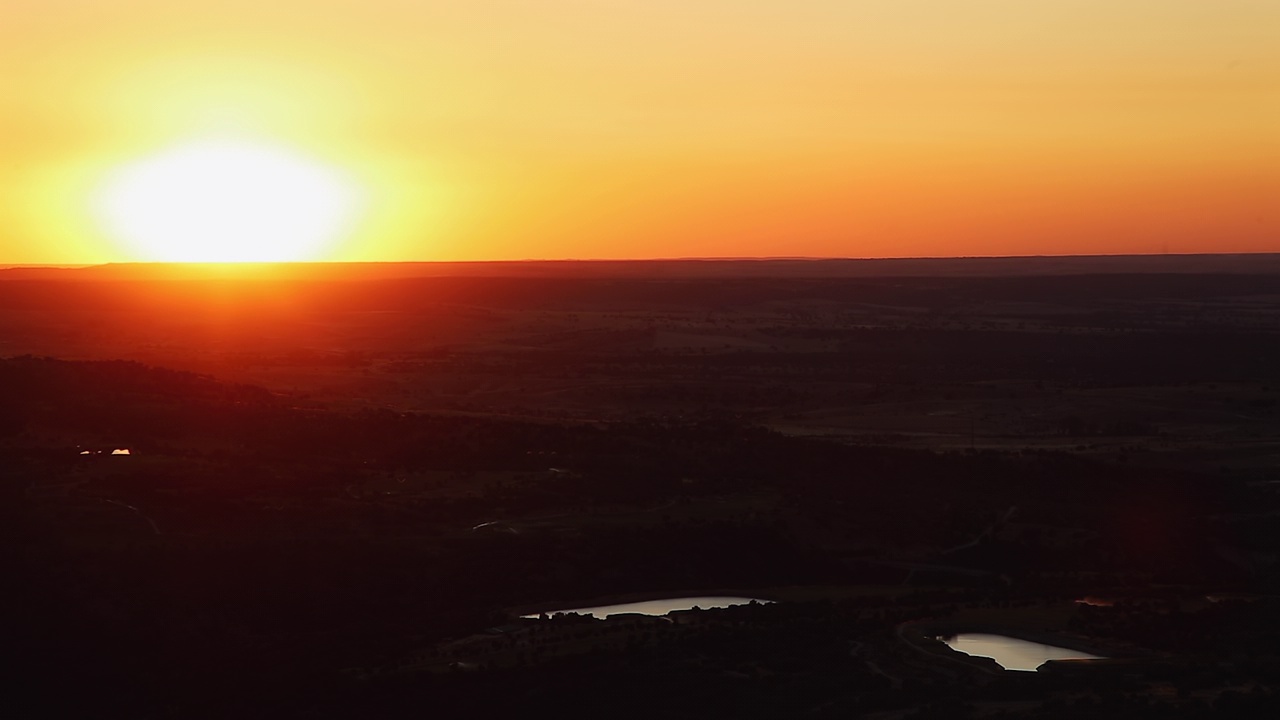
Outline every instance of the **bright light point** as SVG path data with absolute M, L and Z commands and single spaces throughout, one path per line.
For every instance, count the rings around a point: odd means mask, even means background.
M 360 196 L 354 184 L 337 171 L 276 146 L 236 140 L 213 140 L 189 143 L 121 168 L 108 177 L 95 198 L 94 209 L 106 230 L 143 260 L 173 262 L 273 262 L 315 259 L 351 228 L 357 214 Z

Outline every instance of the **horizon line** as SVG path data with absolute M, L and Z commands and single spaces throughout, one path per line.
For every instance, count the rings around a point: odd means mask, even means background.
M 232 266 L 347 265 L 412 265 L 549 263 L 744 262 L 869 262 L 884 261 L 1080 259 L 1156 257 L 1220 257 L 1280 255 L 1280 250 L 1269 251 L 1088 253 L 1074 254 L 913 256 L 691 256 L 640 258 L 537 258 L 442 260 L 293 260 L 271 261 L 112 261 L 96 263 L 21 263 L 0 265 L 0 270 L 21 269 L 80 269 L 128 266 Z

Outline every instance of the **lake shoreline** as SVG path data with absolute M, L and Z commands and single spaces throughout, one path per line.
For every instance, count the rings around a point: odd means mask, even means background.
M 926 586 L 876 585 L 788 585 L 750 589 L 739 587 L 624 593 L 594 596 L 575 600 L 555 600 L 505 607 L 504 611 L 515 618 L 532 614 L 562 612 L 566 609 L 613 605 L 688 597 L 704 597 L 720 596 L 747 597 L 769 602 L 802 602 L 837 601 L 850 598 L 899 596 L 927 592 L 934 589 Z
M 753 599 L 763 602 L 777 602 L 778 598 L 764 597 L 770 593 L 749 592 L 738 589 L 728 589 L 719 588 L 709 590 L 654 592 L 640 592 L 600 596 L 572 601 L 554 601 L 506 608 L 505 612 L 516 618 L 545 613 L 551 615 L 560 612 L 574 612 L 578 609 L 687 598 L 716 597 L 729 597 Z
M 927 641 L 926 646 L 936 642 L 949 652 L 964 655 L 968 654 L 950 647 L 938 638 L 970 634 L 998 635 L 1012 639 L 1065 649 L 1099 657 L 1082 661 L 1092 662 L 1102 660 L 1131 659 L 1151 654 L 1132 646 L 1095 638 L 1088 638 L 1064 632 L 1045 629 L 1031 629 L 1012 623 L 988 622 L 921 622 L 904 629 L 914 637 L 905 638 L 914 644 L 921 640 Z M 925 649 L 930 649 L 924 645 L 917 645 Z

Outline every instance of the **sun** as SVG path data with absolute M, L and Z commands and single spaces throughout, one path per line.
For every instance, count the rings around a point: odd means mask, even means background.
M 362 202 L 358 186 L 339 171 L 277 144 L 235 139 L 190 141 L 116 169 L 103 181 L 93 200 L 95 214 L 108 234 L 140 260 L 168 262 L 278 262 L 320 259 L 330 246 L 351 230 Z

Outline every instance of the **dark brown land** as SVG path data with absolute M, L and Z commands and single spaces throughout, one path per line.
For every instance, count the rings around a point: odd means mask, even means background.
M 853 261 L 779 260 L 185 268 L 142 266 L 0 270 L 0 462 L 5 463 L 5 560 L 12 564 L 27 686 L 49 714 L 347 716 L 502 715 L 517 711 L 630 717 L 963 716 L 1248 716 L 1276 706 L 1280 531 L 1280 255 Z M 993 629 L 1120 651 L 1115 665 L 1018 675 L 954 657 L 912 635 L 917 628 Z M 682 616 L 678 622 L 514 621 L 510 609 L 612 598 L 731 592 L 780 600 L 777 604 Z

